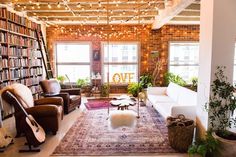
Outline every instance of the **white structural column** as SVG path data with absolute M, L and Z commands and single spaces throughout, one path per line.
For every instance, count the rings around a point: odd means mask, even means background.
M 208 114 L 203 110 L 205 103 L 209 101 L 210 94 L 210 85 L 214 79 L 214 74 L 217 66 L 226 66 L 226 70 L 225 73 L 230 81 L 233 82 L 233 65 L 234 51 L 236 35 L 236 0 L 202 0 L 201 2 L 200 39 L 200 60 L 199 75 L 198 94 L 198 98 L 197 115 L 199 121 L 205 129 L 208 129 Z

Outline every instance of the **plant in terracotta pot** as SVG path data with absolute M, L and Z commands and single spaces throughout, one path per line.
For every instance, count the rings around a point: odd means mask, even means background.
M 234 89 L 233 85 L 229 82 L 228 83 L 227 78 L 224 74 L 225 67 L 219 66 L 218 65 L 215 75 L 216 79 L 213 82 L 211 86 L 211 96 L 209 102 L 210 103 L 206 103 L 206 108 L 209 113 L 210 124 L 213 132 L 213 137 L 220 141 L 219 142 L 221 147 L 221 148 L 217 155 L 226 157 L 229 156 L 235 156 L 236 152 L 236 134 L 233 133 L 229 131 L 229 128 L 236 124 L 236 118 L 232 116 L 232 114 L 236 107 L 236 98 L 233 93 L 234 93 Z

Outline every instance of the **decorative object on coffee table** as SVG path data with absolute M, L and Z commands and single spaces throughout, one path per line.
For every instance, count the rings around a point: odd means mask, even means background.
M 122 95 L 118 97 L 117 97 L 113 100 L 110 101 L 111 105 L 113 106 L 117 106 L 118 108 L 118 110 L 128 110 L 128 106 L 130 105 L 134 106 L 132 105 L 135 105 L 135 100 L 131 99 L 132 98 L 126 95 Z

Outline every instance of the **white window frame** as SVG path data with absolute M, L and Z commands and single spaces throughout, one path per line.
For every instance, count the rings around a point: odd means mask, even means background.
M 54 47 L 54 49 L 55 53 L 54 51 L 56 62 L 56 71 L 58 77 L 58 65 L 89 65 L 90 71 L 89 81 L 91 82 L 91 78 L 92 66 L 92 44 L 91 42 L 81 41 L 58 41 L 60 42 L 55 42 Z M 74 62 L 70 62 L 58 63 L 57 52 L 57 45 L 59 44 L 67 44 L 82 45 L 89 45 L 89 62 L 80 62 L 76 63 Z
M 175 67 L 182 66 L 187 66 L 185 67 L 190 66 L 195 66 L 199 67 L 199 61 L 198 64 L 181 64 L 183 65 L 170 64 L 170 52 L 171 54 L 170 49 L 172 43 L 191 43 L 198 44 L 200 47 L 200 45 L 199 41 L 169 41 L 168 46 L 168 72 L 170 72 L 170 66 L 177 66 Z M 184 81 L 188 81 L 190 80 L 186 80 Z M 197 77 L 199 76 L 194 76 Z M 198 71 L 199 73 L 199 70 Z
M 126 41 L 118 42 L 112 41 L 110 42 L 101 42 L 101 51 L 102 49 L 101 57 L 101 61 L 102 67 L 101 65 L 102 71 L 102 82 L 105 83 L 105 80 L 108 78 L 104 78 L 104 65 L 137 65 L 137 71 L 136 69 L 137 76 L 136 81 L 137 83 L 140 76 L 140 42 L 136 41 Z M 105 44 L 110 44 L 125 45 L 136 44 L 137 46 L 137 52 L 138 50 L 137 55 L 138 55 L 137 58 L 137 62 L 128 62 L 112 63 L 109 62 L 105 63 L 104 60 L 104 45 L 107 45 Z M 113 84 L 110 79 L 109 81 L 111 82 L 108 84 L 113 85 L 126 85 L 129 83 Z

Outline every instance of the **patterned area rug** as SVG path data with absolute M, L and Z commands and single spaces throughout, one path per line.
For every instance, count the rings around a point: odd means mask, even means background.
M 148 155 L 148 153 L 175 153 L 175 151 L 169 146 L 168 139 L 167 129 L 165 125 L 164 120 L 152 107 L 147 106 L 140 108 L 140 117 L 137 121 L 136 127 L 132 128 L 126 127 L 122 127 L 112 130 L 109 125 L 107 118 L 108 114 L 106 109 L 96 110 L 91 110 L 79 117 L 77 121 L 70 129 L 59 144 L 54 151 L 52 155 L 60 155 L 64 156 L 75 155 L 137 155 Z
M 114 106 L 111 106 L 109 102 L 113 99 L 111 98 L 99 98 L 97 99 L 87 99 L 87 101 L 89 102 L 85 103 L 86 108 L 89 110 L 100 109 L 104 108 L 108 108 L 108 106 L 112 107 Z

